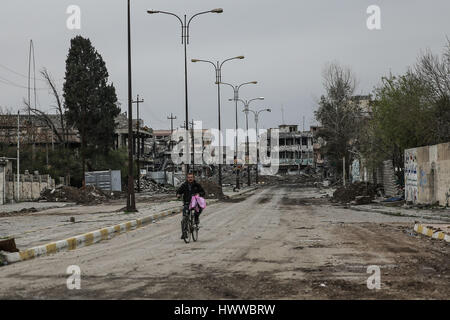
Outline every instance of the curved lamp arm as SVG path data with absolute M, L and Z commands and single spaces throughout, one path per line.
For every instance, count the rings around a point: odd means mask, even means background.
M 263 109 L 258 111 L 257 114 L 259 114 L 263 112 L 271 112 L 271 109 L 269 108 L 265 109 Z
M 182 27 L 184 27 L 184 25 L 182 19 L 177 15 L 173 13 L 164 11 L 160 11 L 148 10 L 147 13 L 150 14 L 155 14 L 160 13 L 170 15 L 176 17 L 180 22 Z
M 251 84 L 256 84 L 259 82 L 255 81 L 253 81 L 249 82 L 243 83 L 238 86 L 238 91 L 242 86 L 246 85 Z
M 246 57 L 242 56 L 238 56 L 236 57 L 230 58 L 223 61 L 220 65 L 219 69 L 221 69 L 223 65 L 225 62 L 237 59 L 243 59 Z
M 189 20 L 187 24 L 188 29 L 189 27 L 189 26 L 192 20 L 196 17 L 203 14 L 210 13 L 223 13 L 223 9 L 222 8 L 219 8 L 211 10 L 198 13 L 193 15 Z
M 236 86 L 233 85 L 229 83 L 224 82 L 220 82 L 220 84 L 227 85 L 233 88 L 233 90 L 236 90 Z
M 198 62 L 202 62 L 209 63 L 213 65 L 215 70 L 217 71 L 217 67 L 216 64 L 211 61 L 207 60 L 197 59 L 193 59 L 190 61 L 194 63 Z

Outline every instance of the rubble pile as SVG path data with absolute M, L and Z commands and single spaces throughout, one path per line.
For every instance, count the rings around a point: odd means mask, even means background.
M 140 186 L 141 192 L 156 193 L 173 193 L 175 189 L 174 188 L 173 186 L 169 185 L 165 185 L 157 183 L 156 181 L 148 177 L 145 176 L 140 179 Z M 138 188 L 138 182 L 136 179 L 135 184 L 135 189 L 137 192 Z
M 198 184 L 199 182 L 205 191 L 205 198 L 210 199 L 221 199 L 225 197 L 225 196 L 217 183 L 209 180 L 200 180 L 199 179 Z
M 40 201 L 57 202 L 74 202 L 78 204 L 92 204 L 101 203 L 109 200 L 109 196 L 103 191 L 99 189 L 94 186 L 88 186 L 79 188 L 68 186 L 60 186 L 53 189 L 46 189 L 41 192 Z
M 332 202 L 346 203 L 365 204 L 370 203 L 377 195 L 380 190 L 381 192 L 382 186 L 380 185 L 376 185 L 366 182 L 357 182 L 346 186 L 342 186 L 337 189 L 333 194 Z

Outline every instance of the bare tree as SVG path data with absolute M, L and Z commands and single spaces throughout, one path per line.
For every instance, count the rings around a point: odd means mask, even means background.
M 326 93 L 321 98 L 319 102 L 319 107 L 315 114 L 316 119 L 320 122 L 322 127 L 318 134 L 326 141 L 325 147 L 329 160 L 333 161 L 339 169 L 340 167 L 340 160 L 344 157 L 349 157 L 348 151 L 357 140 L 358 124 L 360 117 L 360 105 L 352 99 L 356 86 L 356 79 L 350 68 L 344 67 L 335 62 L 326 66 L 323 72 L 323 83 Z
M 322 73 L 323 80 L 323 84 L 326 91 L 326 95 L 329 100 L 334 101 L 337 105 L 341 104 L 350 98 L 351 98 L 354 93 L 356 86 L 356 78 L 351 69 L 347 67 L 344 67 L 335 62 L 326 65 Z
M 56 102 L 56 106 L 54 106 L 58 114 L 60 119 L 60 123 L 62 134 L 62 142 L 66 145 L 68 138 L 68 132 L 65 126 L 64 115 L 63 104 L 61 100 L 61 97 L 56 87 L 55 83 L 53 79 L 46 68 L 44 68 L 41 72 L 41 74 L 47 82 L 48 85 L 54 97 Z
M 414 69 L 415 75 L 426 85 L 429 90 L 426 103 L 428 103 L 430 107 L 435 109 L 436 117 L 436 125 L 429 129 L 432 130 L 437 138 L 438 142 L 446 142 L 450 137 L 450 52 L 450 39 L 447 38 L 447 42 L 445 50 L 441 57 L 428 50 L 420 55 Z

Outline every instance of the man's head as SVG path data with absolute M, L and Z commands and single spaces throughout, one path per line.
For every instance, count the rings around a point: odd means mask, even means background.
M 191 183 L 193 182 L 195 178 L 194 179 L 194 174 L 192 173 L 188 173 L 187 178 L 187 182 Z

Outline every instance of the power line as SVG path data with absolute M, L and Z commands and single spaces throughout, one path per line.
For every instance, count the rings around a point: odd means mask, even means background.
M 20 88 L 27 89 L 28 89 L 28 86 L 24 86 L 16 83 L 12 81 L 2 77 L 0 77 L 0 82 L 4 84 Z M 49 90 L 49 88 L 36 88 L 36 90 Z
M 0 64 L 0 68 L 2 68 L 14 74 L 24 78 L 28 79 L 28 76 L 27 76 L 16 71 L 2 64 Z M 32 80 L 42 81 L 43 82 L 47 82 L 46 79 L 42 78 L 37 78 L 31 77 Z M 60 80 L 58 80 L 54 82 L 60 82 Z

